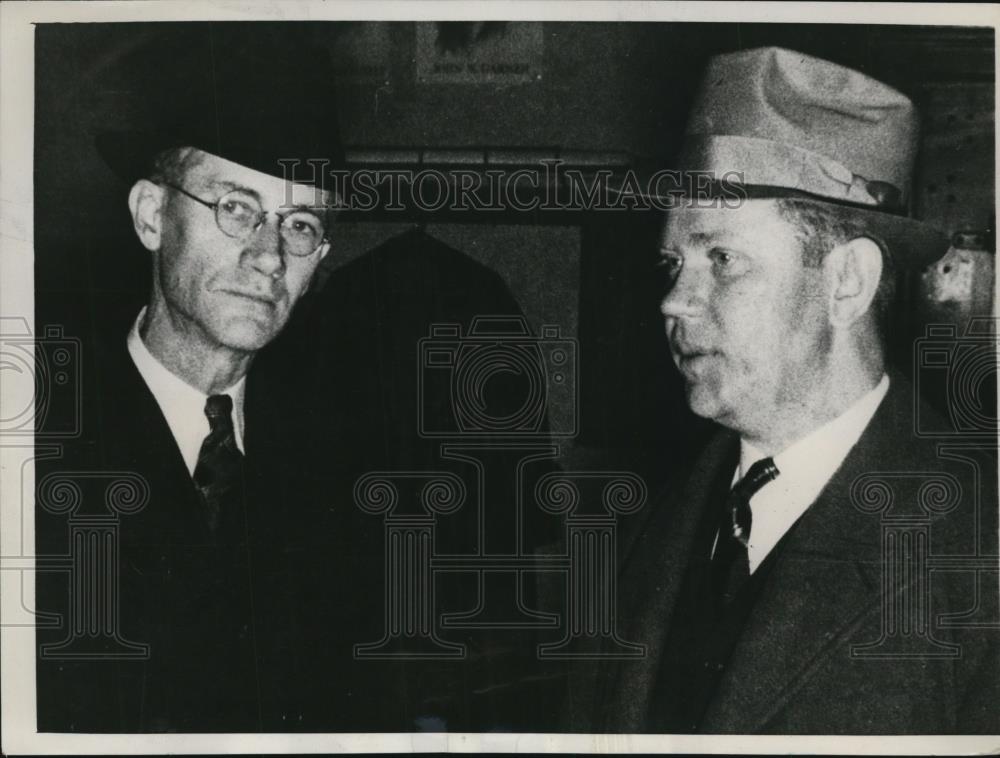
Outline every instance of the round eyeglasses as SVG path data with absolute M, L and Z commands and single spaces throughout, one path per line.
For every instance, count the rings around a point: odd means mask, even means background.
M 244 190 L 231 190 L 213 203 L 200 198 L 181 187 L 168 182 L 160 183 L 181 193 L 187 197 L 214 211 L 218 227 L 227 236 L 244 241 L 256 233 L 265 222 L 270 211 L 264 211 L 255 197 Z M 284 214 L 274 211 L 279 220 L 279 228 L 284 250 L 295 257 L 308 257 L 317 252 L 327 239 L 324 221 L 318 213 L 306 208 L 296 208 Z

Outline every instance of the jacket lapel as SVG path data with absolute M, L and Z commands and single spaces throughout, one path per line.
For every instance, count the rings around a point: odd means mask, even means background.
M 857 555 L 835 548 L 844 520 L 853 520 L 844 511 L 853 507 L 846 499 L 827 494 L 817 502 L 787 538 L 749 618 L 704 721 L 704 731 L 754 733 L 762 730 L 769 718 L 781 710 L 827 654 L 844 654 L 844 641 L 880 599 L 878 565 Z M 831 545 L 821 546 L 816 538 L 824 534 L 830 535 Z M 871 550 L 878 551 L 877 533 Z
M 192 535 L 207 536 L 207 530 L 198 508 L 199 504 L 193 482 L 168 425 L 155 399 L 129 356 L 122 338 L 117 344 L 108 347 L 102 366 L 100 393 L 102 398 L 102 441 L 104 448 L 104 465 L 115 469 L 139 472 L 147 480 L 150 490 L 150 500 L 146 507 L 134 515 L 123 517 L 122 529 L 143 541 L 164 542 L 168 535 L 176 535 L 186 542 Z
M 661 498 L 653 504 L 626 554 L 619 580 L 622 596 L 618 617 L 623 638 L 646 646 L 646 656 L 642 659 L 622 662 L 610 668 L 605 696 L 600 698 L 600 707 L 605 709 L 601 723 L 614 726 L 614 731 L 644 731 L 646 710 L 659 669 L 666 632 L 702 519 L 728 487 L 737 461 L 738 441 L 735 435 L 725 432 L 714 438 L 697 464 L 688 483 L 679 496 Z
M 894 376 L 891 390 L 860 439 L 817 499 L 775 549 L 772 569 L 737 644 L 717 694 L 706 715 L 704 729 L 709 732 L 756 732 L 764 730 L 769 720 L 782 710 L 829 654 L 846 654 L 845 642 L 881 599 L 880 569 L 881 525 L 878 517 L 861 511 L 850 501 L 852 483 L 863 474 L 894 469 L 902 439 L 892 433 L 895 419 L 908 418 L 904 380 Z

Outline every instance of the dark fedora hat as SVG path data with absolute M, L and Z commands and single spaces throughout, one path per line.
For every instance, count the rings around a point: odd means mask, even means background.
M 910 189 L 919 137 L 918 117 L 914 105 L 905 95 L 855 70 L 797 52 L 771 46 L 715 56 L 710 60 L 691 114 L 676 166 L 681 172 L 702 173 L 719 178 L 737 175 L 742 196 L 753 198 L 797 197 L 855 209 L 873 238 L 883 241 L 898 266 L 923 267 L 942 257 L 949 247 L 948 237 L 939 230 L 908 215 Z
M 125 129 L 112 128 L 95 135 L 98 152 L 115 173 L 130 182 L 148 174 L 155 155 L 174 147 L 193 147 L 264 173 L 313 185 L 324 182 L 324 171 L 344 165 L 332 71 L 326 50 L 310 43 L 310 30 L 302 24 L 259 22 L 177 24 L 153 36 L 122 63 L 128 68 L 135 122 Z

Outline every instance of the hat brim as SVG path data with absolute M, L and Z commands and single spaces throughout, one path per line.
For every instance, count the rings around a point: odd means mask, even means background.
M 206 142 L 204 137 L 165 130 L 102 131 L 95 138 L 95 146 L 99 155 L 115 174 L 129 184 L 150 175 L 155 157 L 165 150 L 183 147 L 192 147 L 271 176 L 325 188 L 326 173 L 312 168 L 309 161 L 320 160 L 327 169 L 344 167 L 344 158 L 339 145 L 332 150 L 321 144 L 312 150 L 305 150 L 296 163 L 289 164 L 291 171 L 289 175 L 285 162 L 293 158 L 292 154 L 283 157 L 267 145 L 262 146 L 250 140 L 233 141 L 223 144 L 213 144 Z M 296 165 L 302 166 L 300 175 L 296 173 Z
M 914 218 L 899 216 L 875 210 L 859 210 L 870 218 L 870 227 L 873 237 L 880 238 L 885 244 L 895 263 L 902 268 L 922 269 L 933 264 L 946 254 L 950 246 L 950 237 L 937 228 Z
M 154 157 L 160 152 L 173 148 L 185 146 L 182 141 L 166 132 L 146 131 L 105 131 L 95 137 L 95 145 L 99 155 L 118 177 L 129 184 L 149 175 Z
M 659 210 L 667 211 L 684 208 L 737 208 L 742 201 L 758 199 L 803 199 L 834 207 L 847 208 L 863 216 L 871 237 L 883 244 L 897 266 L 904 268 L 923 269 L 943 257 L 950 246 L 950 237 L 938 228 L 914 218 L 884 211 L 876 207 L 844 202 L 787 188 L 738 185 L 738 195 L 733 193 L 736 185 L 705 184 L 693 195 L 687 192 L 672 194 L 651 193 L 640 188 L 651 186 L 646 182 L 639 181 L 639 189 L 609 186 L 610 193 L 620 196 L 633 196 Z

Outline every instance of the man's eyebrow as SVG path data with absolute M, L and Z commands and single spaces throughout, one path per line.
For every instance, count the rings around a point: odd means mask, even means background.
M 228 191 L 240 191 L 245 193 L 254 197 L 259 201 L 260 197 L 259 193 L 250 188 L 232 181 L 213 179 L 207 182 L 207 188 L 216 189 L 222 189 Z
M 693 232 L 688 235 L 688 242 L 692 244 L 709 244 L 720 240 L 735 239 L 740 235 L 728 230 L 721 231 L 701 232 Z
M 696 247 L 722 243 L 737 244 L 744 238 L 738 230 L 727 229 L 729 230 L 701 231 L 691 232 L 681 239 L 674 238 L 670 243 L 662 242 L 659 249 L 661 253 L 673 251 L 678 252 L 685 247 Z
M 324 213 L 332 207 L 325 205 L 318 205 L 314 203 L 298 203 L 296 204 L 282 204 L 279 209 L 288 213 L 301 212 L 307 212 L 318 216 Z

